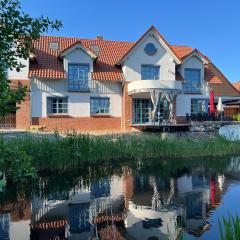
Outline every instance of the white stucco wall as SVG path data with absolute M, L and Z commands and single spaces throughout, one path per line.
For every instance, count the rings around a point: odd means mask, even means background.
M 186 114 L 191 114 L 191 99 L 208 99 L 209 97 L 210 96 L 199 94 L 181 94 L 176 97 L 176 116 L 186 116 Z
M 52 97 L 57 96 L 68 97 L 69 102 L 68 106 L 69 116 L 74 117 L 90 117 L 90 97 L 108 97 L 110 100 L 110 115 L 117 117 L 121 117 L 121 83 L 117 82 L 107 81 L 91 81 L 91 92 L 68 92 L 68 80 L 55 80 L 51 79 L 47 80 L 32 79 L 31 81 L 32 101 L 31 105 L 32 111 L 32 117 L 47 117 L 47 97 Z M 77 49 L 67 54 L 64 58 L 64 68 L 68 75 L 68 63 L 74 63 L 89 64 L 89 68 L 91 73 L 93 70 L 93 59 L 85 52 L 81 49 Z
M 191 99 L 205 99 L 209 98 L 209 96 L 202 94 L 182 94 L 176 97 L 176 116 L 186 116 L 186 114 L 191 114 Z M 204 66 L 201 60 L 194 56 L 193 57 L 187 58 L 178 69 L 178 70 L 184 78 L 185 69 L 200 69 L 201 71 L 201 80 L 203 84 L 204 82 Z
M 22 68 L 18 73 L 16 70 L 17 69 L 10 70 L 9 68 L 7 74 L 8 75 L 8 79 L 11 80 L 17 79 L 18 80 L 28 80 L 29 63 L 29 60 L 19 59 L 19 63 L 20 62 L 27 67 Z
M 47 97 L 52 97 L 57 96 L 68 97 L 69 102 L 68 107 L 69 112 L 68 115 L 74 117 L 90 117 L 90 97 L 108 97 L 110 100 L 110 115 L 117 117 L 121 117 L 121 107 L 122 103 L 121 96 L 121 83 L 117 82 L 107 81 L 103 81 L 93 82 L 91 92 L 70 92 L 66 89 L 68 89 L 67 80 L 42 80 L 33 79 L 31 82 L 31 88 L 32 96 L 31 100 L 32 117 L 47 117 Z
M 173 57 L 160 43 L 155 37 L 155 36 L 148 35 L 139 43 L 129 56 L 124 63 L 123 68 L 123 72 L 127 81 L 141 80 L 141 65 L 144 64 L 151 64 L 160 66 L 160 80 L 174 80 L 175 78 L 175 62 L 173 61 Z M 149 56 L 145 53 L 144 49 L 147 43 L 153 43 L 157 49 L 157 53 L 153 56 Z

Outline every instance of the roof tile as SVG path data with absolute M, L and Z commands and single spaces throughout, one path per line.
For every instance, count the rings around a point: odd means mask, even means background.
M 99 53 L 97 58 L 94 62 L 94 70 L 92 74 L 92 80 L 100 80 L 123 81 L 124 78 L 121 67 L 116 65 L 117 62 L 123 58 L 126 54 L 135 44 L 135 42 L 107 41 L 108 40 L 71 38 L 63 37 L 45 36 L 41 36 L 39 40 L 34 43 L 34 52 L 36 56 L 37 61 L 30 64 L 29 77 L 47 78 L 54 79 L 66 79 L 66 74 L 63 67 L 63 63 L 59 56 L 62 51 L 70 47 L 76 43 L 81 42 L 86 49 L 91 49 L 91 45 L 97 45 L 99 48 Z M 182 46 L 170 45 L 171 48 L 179 59 L 183 59 L 196 49 L 188 46 Z M 221 80 L 205 65 L 205 80 L 209 82 L 209 83 L 220 84 Z M 49 42 L 59 42 L 59 50 L 53 50 L 49 48 Z M 178 75 L 175 77 L 179 80 L 183 79 Z

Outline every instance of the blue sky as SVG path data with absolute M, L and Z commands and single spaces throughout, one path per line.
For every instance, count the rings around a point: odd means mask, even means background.
M 40 0 L 38 1 L 22 0 L 23 10 L 33 16 L 38 16 L 43 15 L 51 18 L 62 20 L 64 27 L 58 32 L 49 32 L 48 35 L 66 36 L 70 36 L 86 38 L 94 38 L 98 35 L 102 35 L 105 39 L 114 40 L 135 41 L 153 24 L 166 39 L 170 44 L 189 45 L 198 49 L 208 56 L 222 71 L 232 82 L 240 80 L 240 60 L 239 56 L 240 50 L 240 15 L 239 11 L 240 7 L 240 0 L 170 0 L 166 1 L 160 0 L 60 0 Z

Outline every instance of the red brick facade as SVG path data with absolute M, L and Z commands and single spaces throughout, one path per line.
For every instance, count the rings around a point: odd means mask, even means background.
M 132 97 L 128 95 L 128 83 L 125 82 L 123 91 L 122 108 L 122 112 L 123 126 L 123 130 L 127 131 L 132 130 Z
M 179 124 L 187 124 L 188 122 L 186 117 L 184 116 L 176 116 L 175 119 L 176 119 L 176 123 Z
M 31 124 L 30 111 L 30 93 L 28 92 L 26 97 L 24 101 L 16 106 L 19 107 L 19 108 L 16 113 L 16 128 L 19 129 L 27 129 L 29 128 Z M 17 86 L 19 84 L 26 85 L 29 89 L 30 83 L 30 81 L 28 80 L 12 80 L 12 82 L 11 82 L 13 86 Z
M 33 125 L 38 125 L 43 126 L 45 131 L 53 131 L 57 130 L 61 132 L 72 131 L 79 131 L 83 132 L 94 131 L 121 131 L 121 117 L 73 117 L 75 118 L 69 117 L 62 117 L 58 116 L 60 117 L 37 118 L 33 118 L 32 121 Z

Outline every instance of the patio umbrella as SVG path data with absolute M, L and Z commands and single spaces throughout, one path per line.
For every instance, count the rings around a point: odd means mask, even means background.
M 214 92 L 212 89 L 210 92 L 210 114 L 214 114 L 215 113 L 214 100 Z
M 217 110 L 220 114 L 221 118 L 222 121 L 222 113 L 224 110 L 222 102 L 222 98 L 220 96 L 218 100 Z
M 222 113 L 224 110 L 222 102 L 222 98 L 220 96 L 218 100 L 217 111 Z

